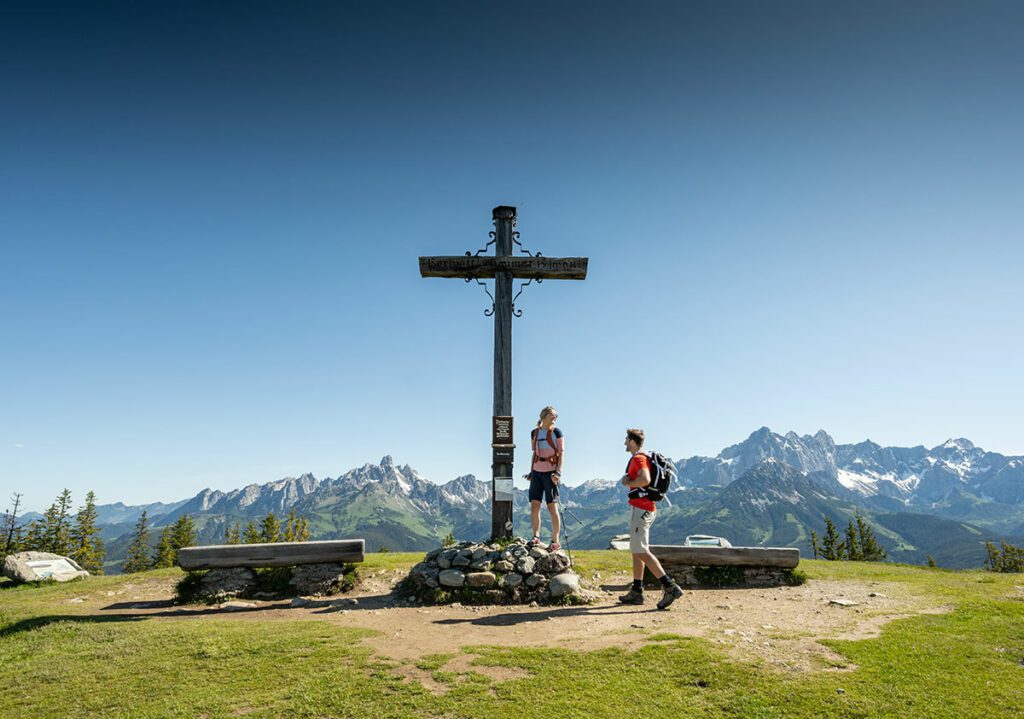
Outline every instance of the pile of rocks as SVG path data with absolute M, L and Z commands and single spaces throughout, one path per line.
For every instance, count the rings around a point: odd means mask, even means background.
M 550 552 L 542 547 L 528 547 L 525 539 L 517 538 L 509 544 L 466 542 L 440 547 L 426 554 L 423 560 L 413 567 L 400 589 L 403 594 L 412 595 L 427 603 L 469 602 L 499 604 L 543 603 L 566 598 L 579 600 L 582 596 L 578 577 L 572 569 L 570 557 L 563 551 Z

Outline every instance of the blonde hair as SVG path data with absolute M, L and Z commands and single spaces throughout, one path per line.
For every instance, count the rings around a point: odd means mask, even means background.
M 546 406 L 541 410 L 539 419 L 536 425 L 539 429 L 542 425 L 545 417 L 551 414 L 557 414 L 557 410 L 551 406 Z

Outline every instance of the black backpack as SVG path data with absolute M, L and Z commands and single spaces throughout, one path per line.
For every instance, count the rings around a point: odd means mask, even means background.
M 648 498 L 656 502 L 662 500 L 668 492 L 671 482 L 676 476 L 676 469 L 670 460 L 660 453 L 653 452 L 648 455 L 651 477 L 651 482 L 646 488 Z
M 647 457 L 651 479 L 650 484 L 640 489 L 645 498 L 658 502 L 665 498 L 671 483 L 677 474 L 676 469 L 668 458 L 657 452 L 652 452 L 644 455 Z

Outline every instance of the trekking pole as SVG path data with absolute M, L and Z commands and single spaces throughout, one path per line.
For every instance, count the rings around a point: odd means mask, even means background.
M 566 551 L 570 562 L 570 566 L 574 567 L 575 565 L 571 555 L 570 541 L 568 529 L 563 522 L 562 505 L 560 501 L 556 501 L 556 511 L 558 512 L 560 521 L 565 538 Z M 582 527 L 583 523 L 576 514 L 566 507 L 566 510 Z M 555 489 L 555 499 L 558 500 L 560 493 L 557 487 Z

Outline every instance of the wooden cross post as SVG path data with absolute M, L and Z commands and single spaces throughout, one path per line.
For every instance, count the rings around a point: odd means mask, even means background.
M 512 317 L 522 315 L 514 309 L 512 290 L 513 278 L 542 281 L 546 279 L 584 280 L 587 274 L 588 257 L 553 258 L 521 252 L 527 256 L 514 256 L 516 207 L 500 206 L 493 209 L 495 256 L 472 255 L 419 257 L 421 277 L 459 278 L 468 281 L 495 278 L 495 290 L 492 309 L 484 313 L 495 318 L 494 349 L 494 379 L 492 437 L 492 538 L 512 537 L 512 504 L 513 468 L 512 365 L 511 339 Z

